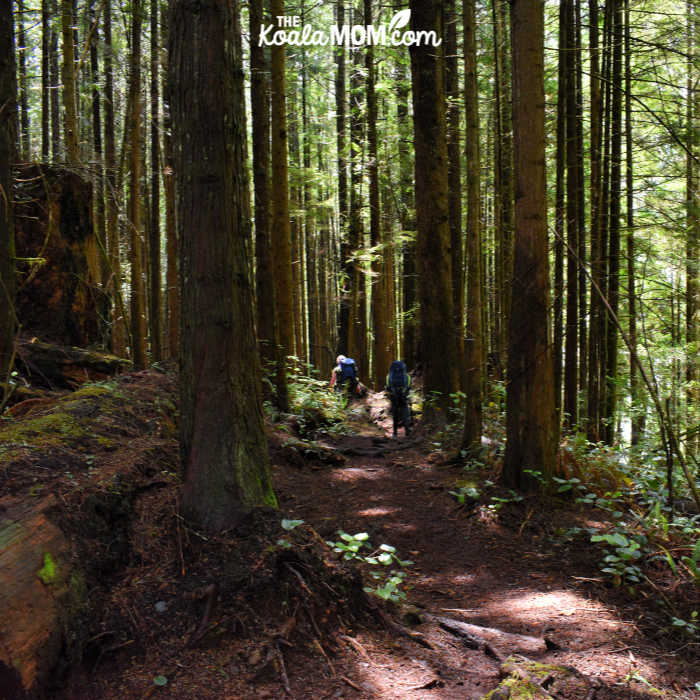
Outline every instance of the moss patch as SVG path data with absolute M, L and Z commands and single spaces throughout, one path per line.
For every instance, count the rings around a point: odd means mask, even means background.
M 57 582 L 59 574 L 59 567 L 53 558 L 50 553 L 44 553 L 43 566 L 37 573 L 37 575 L 46 586 Z

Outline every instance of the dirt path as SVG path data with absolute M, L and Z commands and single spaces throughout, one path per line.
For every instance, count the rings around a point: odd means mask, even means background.
M 615 600 L 615 592 L 606 589 L 597 569 L 598 553 L 577 552 L 554 546 L 547 537 L 558 520 L 572 517 L 569 512 L 544 512 L 539 504 L 526 502 L 497 513 L 486 507 L 461 508 L 449 494 L 462 470 L 430 458 L 422 445 L 396 450 L 404 438 L 390 439 L 388 420 L 381 427 L 368 423 L 359 407 L 351 422 L 358 433 L 334 440 L 334 446 L 349 457 L 341 467 L 310 469 L 277 465 L 273 471 L 282 512 L 311 524 L 325 539 L 336 540 L 339 529 L 348 533 L 367 532 L 373 545 L 393 544 L 402 558 L 413 560 L 404 587 L 411 603 L 430 613 L 501 630 L 546 639 L 549 650 L 537 660 L 571 666 L 602 683 L 594 698 L 696 698 L 690 664 L 647 639 L 638 623 L 643 611 Z M 415 627 L 428 640 L 431 650 L 392 632 L 373 633 L 361 629 L 347 644 L 347 651 L 334 660 L 335 684 L 323 659 L 313 672 L 301 658 L 290 680 L 299 697 L 402 698 L 479 698 L 499 684 L 499 663 L 483 651 L 468 648 L 461 640 L 439 628 L 434 620 Z

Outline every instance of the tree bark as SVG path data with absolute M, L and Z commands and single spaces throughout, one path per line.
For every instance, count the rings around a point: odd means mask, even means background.
M 448 202 L 448 176 L 444 82 L 444 57 L 440 48 L 413 45 L 411 49 L 411 67 L 413 86 L 414 137 L 415 149 L 415 183 L 417 226 L 416 254 L 418 277 L 418 297 L 420 304 L 420 342 L 419 355 L 424 373 L 424 389 L 426 397 L 435 397 L 426 402 L 425 419 L 440 423 L 446 421 L 452 394 L 459 388 L 458 341 L 454 328 L 453 298 L 451 280 L 450 240 Z M 439 35 L 444 7 L 442 0 L 410 1 L 413 31 L 432 30 Z
M 49 59 L 50 34 L 49 23 L 50 21 L 48 0 L 41 0 L 41 158 L 42 162 L 47 163 L 49 159 L 50 147 L 50 90 L 51 82 L 50 78 Z
M 7 2 L 0 5 L 0 105 L 4 105 L 0 112 L 0 191 L 6 195 L 0 197 L 0 389 L 0 406 L 4 403 L 11 366 L 16 320 L 14 308 L 15 276 L 14 225 L 12 189 L 13 185 L 12 170 L 16 146 L 17 124 L 17 92 L 12 4 Z
M 54 18 L 58 17 L 58 0 L 51 0 L 50 11 L 51 20 L 50 25 L 49 56 L 49 69 L 51 90 L 50 91 L 51 133 L 51 153 L 52 159 L 55 163 L 60 160 L 61 140 L 60 115 L 60 98 L 59 87 L 60 83 L 59 70 L 58 33 L 56 30 Z
M 527 480 L 525 469 L 539 470 L 548 480 L 554 472 L 558 438 L 554 401 L 552 356 L 549 323 L 549 280 L 546 211 L 545 137 L 544 108 L 544 10 L 542 0 L 514 0 L 511 6 L 511 35 L 513 58 L 513 114 L 515 157 L 515 240 L 513 288 L 509 326 L 507 413 L 507 443 L 502 476 L 505 484 L 521 488 Z
M 182 325 L 180 445 L 185 477 L 182 505 L 185 515 L 211 531 L 235 526 L 252 507 L 262 504 L 276 505 L 269 478 L 269 460 L 263 422 L 260 388 L 260 372 L 254 326 L 254 302 L 249 253 L 250 223 L 243 88 L 243 64 L 240 48 L 237 1 L 201 0 L 195 9 L 188 0 L 175 0 L 170 7 L 170 90 L 173 121 L 180 232 Z
M 27 53 L 26 36 L 24 26 L 24 15 L 25 11 L 24 0 L 17 0 L 17 40 L 18 44 L 17 49 L 17 53 L 19 60 L 19 85 L 20 117 L 20 149 L 21 158 L 24 162 L 28 162 L 31 158 L 30 137 L 30 125 L 28 91 L 27 64 Z
M 292 354 L 294 346 L 294 336 L 292 258 L 289 200 L 288 169 L 285 58 L 285 46 L 272 46 L 271 51 L 271 122 L 272 126 L 271 145 L 272 180 L 275 184 L 272 193 L 271 241 L 275 256 L 274 267 L 277 320 L 279 336 L 278 340 L 284 356 Z M 271 15 L 273 19 L 284 14 L 284 0 L 271 0 Z
M 445 7 L 444 32 L 445 70 L 445 89 L 447 104 L 446 120 L 447 126 L 448 184 L 448 206 L 452 268 L 451 270 L 455 332 L 458 340 L 459 366 L 464 367 L 465 363 L 462 358 L 465 352 L 464 341 L 464 278 L 465 274 L 462 227 L 460 133 L 459 89 L 456 0 L 447 0 Z M 460 389 L 465 390 L 465 379 L 460 371 Z
M 482 420 L 482 366 L 483 348 L 481 263 L 482 254 L 480 220 L 481 216 L 481 191 L 480 170 L 478 85 L 476 43 L 476 13 L 474 0 L 464 0 L 463 11 L 464 37 L 465 97 L 466 134 L 465 143 L 465 158 L 467 166 L 467 244 L 468 282 L 467 295 L 468 301 L 467 336 L 465 346 L 465 363 L 466 369 L 464 391 L 466 395 L 464 428 L 462 442 L 464 448 L 475 452 L 481 448 Z
M 128 127 L 127 129 L 129 149 L 129 195 L 127 216 L 130 235 L 130 244 L 129 253 L 131 272 L 130 317 L 131 345 L 131 357 L 136 369 L 145 368 L 147 362 L 145 300 L 143 241 L 141 199 L 141 176 L 142 168 L 141 145 L 141 130 L 142 106 L 140 93 L 141 85 L 141 72 L 140 68 L 141 48 L 142 0 L 133 0 L 132 5 L 131 40 L 131 51 L 129 71 Z
M 151 168 L 149 244 L 150 279 L 149 310 L 151 349 L 151 358 L 154 363 L 162 359 L 161 289 L 160 200 L 160 139 L 159 132 L 160 116 L 159 73 L 160 63 L 159 59 L 160 47 L 159 43 L 158 0 L 150 0 L 150 99 L 151 119 L 150 130 Z
M 66 148 L 66 158 L 69 164 L 76 164 L 80 161 L 78 133 L 76 85 L 74 55 L 75 51 L 73 25 L 73 5 L 71 0 L 61 0 L 62 40 L 62 71 L 64 115 L 64 136 Z

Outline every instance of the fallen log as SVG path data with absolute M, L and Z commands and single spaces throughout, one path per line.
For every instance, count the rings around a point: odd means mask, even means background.
M 47 675 L 55 665 L 62 648 L 62 631 L 68 627 L 70 617 L 78 611 L 86 599 L 86 592 L 82 577 L 72 568 L 70 543 L 57 526 L 49 519 L 48 514 L 56 505 L 55 497 L 51 496 L 38 503 L 21 498 L 0 500 L 0 608 L 3 612 L 3 623 L 0 627 L 0 688 L 2 697 L 24 697 L 25 692 L 32 693 L 41 686 Z
M 100 381 L 130 369 L 132 365 L 130 361 L 102 352 L 75 347 L 55 345 L 32 339 L 20 338 L 16 344 L 16 368 L 31 385 L 51 389 L 74 389 L 88 381 Z
M 483 648 L 502 663 L 508 654 L 519 652 L 537 656 L 547 652 L 547 645 L 543 638 L 505 632 L 496 628 L 484 627 L 444 617 L 434 617 L 433 619 L 446 631 L 460 638 L 471 648 Z

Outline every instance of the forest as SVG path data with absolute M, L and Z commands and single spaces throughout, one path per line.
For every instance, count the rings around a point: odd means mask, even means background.
M 700 3 L 693 0 L 287 0 L 3 0 L 0 4 L 0 609 L 0 699 L 51 698 L 520 698 L 590 700 L 700 698 Z

